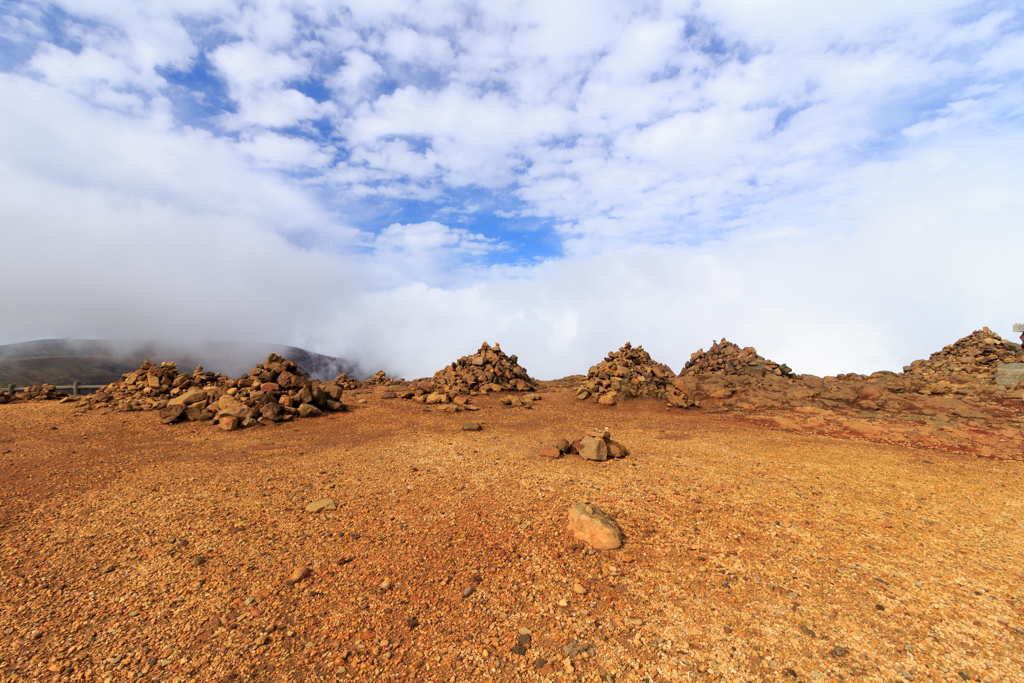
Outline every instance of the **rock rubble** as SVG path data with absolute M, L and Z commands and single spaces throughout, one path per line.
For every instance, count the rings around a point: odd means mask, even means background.
M 680 372 L 678 376 L 717 374 L 747 376 L 758 378 L 773 375 L 777 377 L 793 377 L 792 371 L 787 365 L 775 363 L 758 355 L 756 349 L 752 347 L 741 348 L 737 345 L 724 339 L 714 342 L 707 352 L 701 349 L 691 355 L 690 359 Z
M 667 365 L 654 361 L 642 346 L 633 347 L 629 341 L 617 351 L 610 352 L 601 363 L 590 368 L 587 376 L 580 384 L 577 394 L 577 399 L 584 400 L 591 398 L 602 405 L 615 405 L 619 399 L 643 397 L 654 398 L 665 398 L 669 393 L 674 394 L 670 382 L 676 375 Z
M 471 410 L 466 397 L 506 391 L 535 392 L 536 387 L 526 370 L 518 364 L 517 356 L 505 354 L 497 343 L 491 346 L 485 341 L 475 355 L 462 357 L 434 374 L 432 378 L 413 382 L 408 391 L 399 395 L 403 398 L 416 400 L 429 404 L 456 404 Z
M 341 400 L 343 388 L 338 381 L 322 382 L 305 377 L 294 362 L 272 353 L 266 361 L 254 367 L 249 375 L 236 379 L 205 371 L 200 365 L 192 374 L 180 374 L 175 363 L 156 364 L 146 360 L 138 370 L 124 375 L 120 381 L 111 384 L 86 399 L 84 409 L 103 406 L 119 411 L 158 410 L 161 421 L 168 424 L 180 421 L 212 421 L 227 430 L 292 420 L 297 417 L 314 417 L 325 411 L 340 411 L 346 409 Z
M 952 382 L 982 382 L 994 381 L 998 364 L 1024 362 L 1021 345 L 1005 340 L 985 326 L 934 353 L 926 360 L 916 360 L 903 368 L 903 374 L 912 381 L 934 382 L 944 380 Z

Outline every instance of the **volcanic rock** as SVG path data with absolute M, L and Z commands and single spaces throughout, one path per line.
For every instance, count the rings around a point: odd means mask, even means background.
M 462 357 L 447 367 L 435 373 L 430 382 L 418 382 L 412 398 L 423 396 L 423 391 L 436 396 L 445 396 L 448 400 L 435 398 L 433 402 L 446 402 L 458 395 L 473 395 L 506 390 L 513 391 L 531 392 L 536 390 L 533 381 L 524 368 L 519 365 L 517 357 L 504 354 L 497 343 L 492 347 L 485 341 L 475 355 Z
M 753 377 L 757 378 L 772 375 L 779 377 L 793 377 L 792 371 L 786 364 L 777 364 L 758 355 L 754 347 L 741 348 L 723 338 L 713 344 L 707 352 L 701 349 L 694 353 L 679 373 L 680 377 L 692 375 L 720 374 Z
M 593 397 L 599 403 L 614 406 L 618 398 L 650 397 L 655 398 L 664 398 L 669 393 L 676 393 L 669 383 L 675 375 L 668 366 L 654 361 L 642 346 L 633 347 L 629 341 L 617 351 L 610 352 L 601 363 L 590 368 L 587 377 L 580 384 L 577 394 L 579 401 Z
M 306 378 L 294 363 L 272 352 L 265 362 L 255 366 L 249 375 L 235 380 L 215 373 L 205 372 L 200 365 L 192 374 L 179 374 L 175 363 L 155 364 L 148 360 L 137 370 L 123 376 L 121 380 L 106 386 L 103 390 L 85 398 L 87 407 L 106 406 L 118 411 L 158 410 L 166 423 L 215 419 L 222 429 L 226 430 L 290 420 L 296 416 L 307 417 L 319 415 L 324 411 L 340 411 L 346 408 L 341 402 L 344 381 L 322 382 Z
M 1024 362 L 1021 345 L 1005 340 L 985 326 L 934 353 L 926 360 L 916 360 L 903 368 L 903 375 L 913 383 L 933 384 L 942 381 L 957 383 L 989 383 L 994 382 L 998 364 L 1004 363 Z M 929 393 L 942 393 L 941 388 L 938 392 L 929 390 Z
M 615 549 L 621 546 L 621 532 L 616 524 L 607 513 L 589 502 L 580 502 L 570 507 L 568 528 L 575 538 L 586 543 L 595 549 L 602 550 Z

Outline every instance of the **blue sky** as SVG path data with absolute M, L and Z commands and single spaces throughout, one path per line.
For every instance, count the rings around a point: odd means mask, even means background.
M 12 0 L 0 9 L 0 202 L 4 222 L 0 344 L 44 337 L 208 339 L 292 343 L 409 377 L 426 375 L 485 341 L 499 341 L 540 378 L 580 372 L 629 340 L 678 370 L 692 352 L 724 336 L 806 373 L 894 370 L 986 324 L 1009 338 L 1011 324 L 1024 320 L 1018 292 L 1024 267 L 1024 11 L 1014 2 L 865 2 L 838 7 L 816 2 L 388 2 L 72 1 L 45 3 Z

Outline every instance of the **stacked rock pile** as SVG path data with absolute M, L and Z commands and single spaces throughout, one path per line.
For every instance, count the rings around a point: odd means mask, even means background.
M 347 373 L 342 372 L 333 381 L 346 390 L 354 390 L 362 387 L 362 382 L 348 376 Z
M 1023 362 L 1021 345 L 1003 339 L 986 327 L 970 334 L 934 353 L 926 360 L 916 360 L 903 368 L 904 374 L 909 380 L 930 383 L 944 380 L 954 382 L 990 382 L 994 380 L 998 363 Z
M 605 461 L 610 459 L 626 457 L 629 453 L 628 449 L 622 444 L 611 439 L 611 431 L 606 428 L 602 430 L 598 429 L 590 430 L 583 436 L 571 442 L 563 438 L 544 444 L 538 453 L 541 456 L 556 459 L 570 453 L 579 455 L 584 459 L 594 461 Z
M 787 365 L 775 363 L 760 356 L 754 347 L 742 348 L 724 338 L 713 344 L 707 352 L 701 349 L 691 355 L 690 359 L 679 373 L 680 377 L 692 375 L 718 374 L 748 376 L 756 378 L 771 376 L 793 378 L 793 372 Z
M 58 400 L 66 398 L 67 394 L 56 389 L 54 385 L 45 383 L 41 385 L 34 385 L 26 387 L 22 392 L 16 394 L 12 397 L 6 393 L 0 393 L 0 403 L 8 403 L 14 400 L 22 401 L 37 400 Z
M 389 386 L 394 384 L 401 383 L 401 381 L 393 378 L 389 378 L 383 370 L 379 370 L 370 378 L 366 380 L 363 384 L 367 386 Z
M 524 368 L 519 365 L 516 355 L 507 356 L 496 342 L 493 347 L 484 342 L 476 354 L 462 357 L 434 374 L 432 378 L 414 383 L 412 389 L 402 394 L 403 398 L 418 399 L 426 403 L 451 403 L 458 397 L 472 396 L 507 390 L 529 392 L 535 391 L 536 387 Z
M 610 352 L 601 363 L 590 368 L 587 377 L 580 384 L 576 397 L 581 401 L 592 397 L 600 404 L 615 405 L 619 398 L 631 398 L 640 397 L 663 398 L 670 394 L 675 394 L 670 383 L 675 375 L 668 366 L 654 361 L 642 346 L 632 347 L 632 343 L 628 342 L 617 351 Z
M 138 370 L 123 376 L 121 381 L 113 383 L 88 398 L 90 404 L 107 406 L 117 411 L 158 410 L 164 423 L 212 420 L 227 430 L 320 415 L 324 410 L 337 411 L 346 409 L 341 400 L 343 389 L 335 380 L 326 383 L 308 379 L 295 364 L 276 354 L 270 354 L 266 361 L 254 367 L 248 376 L 233 379 L 198 368 L 192 374 L 179 374 L 175 363 L 154 364 L 147 360 Z

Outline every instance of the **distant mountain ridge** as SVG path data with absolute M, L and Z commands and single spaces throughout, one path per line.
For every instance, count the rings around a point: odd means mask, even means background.
M 285 345 L 223 342 L 201 342 L 197 343 L 111 340 L 47 339 L 0 346 L 0 388 L 13 384 L 22 386 L 43 384 L 67 385 L 77 381 L 83 384 L 107 384 L 136 369 L 147 359 L 156 362 L 176 362 L 181 372 L 189 372 L 200 364 L 207 370 L 235 377 L 248 373 L 252 367 L 264 361 L 272 351 L 294 361 L 307 377 L 323 380 L 333 379 L 343 372 L 353 377 L 362 378 L 358 363 L 346 359 L 328 356 Z

